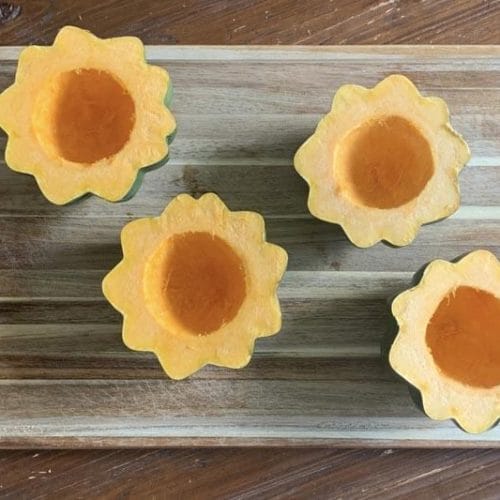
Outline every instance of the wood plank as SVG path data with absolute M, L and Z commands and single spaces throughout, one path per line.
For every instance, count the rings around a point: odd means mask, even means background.
M 101 449 L 135 449 L 141 448 L 148 455 L 150 448 L 180 449 L 187 448 L 195 448 L 200 451 L 206 448 L 218 449 L 231 448 L 235 449 L 264 448 L 271 450 L 276 448 L 299 449 L 323 448 L 328 449 L 349 449 L 353 448 L 374 449 L 394 449 L 430 449 L 435 448 L 446 454 L 463 452 L 466 448 L 471 448 L 478 452 L 485 449 L 495 452 L 499 449 L 484 439 L 478 441 L 473 438 L 453 439 L 455 438 L 442 439 L 432 438 L 439 433 L 424 432 L 421 439 L 409 439 L 401 432 L 393 439 L 381 437 L 382 432 L 376 437 L 369 437 L 366 432 L 358 434 L 357 437 L 347 437 L 342 430 L 319 437 L 302 436 L 272 437 L 265 437 L 254 435 L 250 437 L 230 436 L 226 437 L 174 436 L 97 436 L 80 435 L 64 436 L 53 435 L 35 436 L 19 436 L 0 438 L 0 448 L 7 450 L 76 450 Z M 352 425 L 345 427 L 352 429 Z
M 269 381 L 282 380 L 329 380 L 333 385 L 342 380 L 363 384 L 368 379 L 385 383 L 400 381 L 381 359 L 377 359 L 371 352 L 369 356 L 354 356 L 354 351 L 345 350 L 346 356 L 339 352 L 336 357 L 326 349 L 322 353 L 318 348 L 308 357 L 306 352 L 289 353 L 285 351 L 280 352 L 279 347 L 273 351 L 266 352 L 260 349 L 245 370 L 234 370 L 211 366 L 207 366 L 192 376 L 189 380 L 210 380 L 230 384 L 232 380 L 261 380 L 264 385 Z M 50 380 L 55 383 L 59 380 L 95 381 L 110 380 L 122 381 L 131 380 L 154 380 L 165 381 L 166 378 L 155 357 L 149 353 L 133 353 L 122 346 L 116 352 L 96 351 L 84 353 L 78 352 L 79 343 L 75 342 L 75 351 L 61 350 L 55 354 L 32 350 L 24 352 L 24 357 L 6 352 L 0 364 L 0 380 Z M 225 403 L 221 400 L 216 403 L 217 407 Z
M 399 497 L 425 499 L 443 497 L 443 491 L 450 498 L 465 498 L 494 499 L 499 488 L 498 465 L 500 458 L 500 450 L 467 450 L 395 449 L 391 446 L 383 450 L 369 449 L 293 448 L 288 450 L 269 448 L 185 449 L 63 450 L 16 451 L 0 454 L 0 463 L 4 472 L 2 494 L 8 497 L 27 498 L 34 496 L 57 498 L 70 496 L 74 498 L 107 496 L 137 498 L 162 498 L 167 484 L 169 495 L 174 498 L 205 498 L 209 495 L 215 498 L 289 498 L 292 491 L 295 499 L 340 497 L 364 500 L 371 498 L 395 498 Z M 26 481 L 27 471 L 34 471 L 33 480 Z
M 496 253 L 500 253 L 500 226 L 496 219 L 497 209 L 493 209 L 492 219 L 481 219 L 481 210 L 477 219 L 474 211 L 471 218 L 451 218 L 444 221 L 423 226 L 416 239 L 410 246 L 399 248 L 379 244 L 367 250 L 359 250 L 349 242 L 340 227 L 311 218 L 267 218 L 266 225 L 268 240 L 285 247 L 289 254 L 288 271 L 342 271 L 399 272 L 411 270 L 417 271 L 421 266 L 436 258 L 453 259 L 476 248 L 484 248 Z M 79 271 L 100 270 L 102 276 L 122 258 L 119 240 L 120 229 L 134 217 L 92 217 L 84 218 L 61 215 L 57 217 L 0 217 L 0 232 L 2 239 L 0 246 L 0 269 L 29 271 L 40 269 L 63 270 L 74 270 L 77 281 Z M 84 288 L 86 278 L 82 276 Z
M 312 300 L 319 299 L 384 299 L 408 287 L 412 280 L 413 272 L 402 272 L 337 271 L 288 271 L 283 278 L 278 289 L 280 300 L 301 299 L 305 297 Z M 77 272 L 73 270 L 19 269 L 2 269 L 0 273 L 0 303 L 5 301 L 56 300 L 76 301 L 92 299 L 104 299 L 101 289 L 101 282 L 107 270 L 82 270 Z
M 145 175 L 140 189 L 132 199 L 114 205 L 94 197 L 87 197 L 72 204 L 68 215 L 87 217 L 114 217 L 132 213 L 135 217 L 158 215 L 173 197 L 183 192 L 196 196 L 206 192 L 217 192 L 232 209 L 256 210 L 267 216 L 307 215 L 307 185 L 297 174 L 290 163 L 269 165 L 236 164 L 224 161 L 217 164 L 193 164 L 189 162 L 178 164 L 167 164 Z M 39 190 L 33 177 L 28 175 L 20 175 L 0 166 L 0 215 L 45 215 L 52 216 L 61 215 L 60 207 L 48 203 Z M 460 176 L 460 183 L 463 206 L 494 206 L 498 201 L 498 186 L 500 182 L 500 160 L 490 165 L 472 165 L 465 168 Z M 197 139 L 198 144 L 203 142 L 211 148 L 215 145 L 208 140 Z M 277 191 L 283 195 L 276 196 Z
M 413 441 L 430 440 L 440 443 L 470 441 L 471 437 L 448 421 L 430 422 L 410 403 L 405 385 L 391 382 L 367 381 L 362 384 L 350 381 L 292 380 L 232 380 L 229 384 L 207 380 L 194 380 L 179 382 L 152 380 L 116 381 L 43 381 L 0 381 L 0 398 L 7 403 L 0 421 L 0 436 L 21 437 L 27 434 L 37 438 L 63 437 L 80 438 L 92 443 L 102 437 L 114 438 L 167 437 L 201 439 L 224 435 L 230 445 L 232 437 L 239 443 L 259 438 L 264 442 L 268 439 L 303 439 L 307 444 L 318 440 L 332 443 L 339 439 L 381 440 L 389 436 L 396 441 L 406 440 L 409 446 Z M 500 427 L 487 434 L 473 436 L 478 444 L 489 442 L 490 446 L 500 445 Z M 30 408 L 37 408 L 36 414 L 30 415 Z
M 323 329 L 324 333 L 338 331 L 340 335 L 345 334 L 359 334 L 366 330 L 366 334 L 376 341 L 378 336 L 376 332 L 384 332 L 386 325 L 383 320 L 386 314 L 387 304 L 385 299 L 313 299 L 302 298 L 283 300 L 281 304 L 284 320 L 284 329 L 288 327 L 297 331 L 309 332 L 310 342 L 318 329 Z M 26 302 L 2 302 L 1 325 L 10 325 L 14 324 L 29 325 L 62 324 L 66 329 L 69 325 L 80 324 L 96 325 L 101 324 L 114 324 L 118 326 L 121 322 L 121 317 L 108 303 L 102 300 L 70 301 L 59 301 L 45 300 L 35 301 L 31 300 Z M 38 347 L 43 352 L 43 344 Z
M 178 44 L 199 43 L 210 44 L 308 44 L 312 45 L 414 43 L 427 44 L 450 43 L 499 43 L 500 37 L 494 28 L 499 22 L 498 6 L 495 1 L 467 0 L 435 0 L 431 2 L 395 2 L 384 0 L 373 2 L 365 0 L 336 0 L 334 4 L 320 0 L 310 0 L 307 8 L 295 1 L 267 0 L 256 2 L 232 2 L 193 0 L 186 2 L 163 2 L 152 5 L 145 1 L 125 2 L 121 0 L 109 0 L 98 6 L 85 0 L 73 0 L 61 8 L 48 0 L 40 1 L 20 4 L 12 4 L 18 15 L 5 16 L 2 34 L 4 44 L 50 43 L 62 25 L 69 24 L 90 28 L 103 37 L 136 34 L 147 43 Z
M 46 318 L 41 317 L 38 323 L 33 324 L 33 316 L 41 315 L 42 305 L 28 310 L 20 304 L 16 308 L 18 315 L 14 318 L 8 313 L 11 320 L 19 320 L 16 324 L 9 323 L 0 325 L 0 342 L 2 350 L 0 361 L 0 378 L 19 378 L 60 377 L 64 371 L 64 378 L 128 378 L 138 376 L 137 368 L 146 370 L 146 376 L 164 378 L 153 355 L 137 353 L 129 350 L 123 345 L 121 338 L 121 326 L 117 313 L 114 322 L 100 323 L 89 323 L 89 316 L 94 317 L 100 313 L 94 309 L 81 308 L 61 303 L 60 308 L 68 312 L 64 313 L 51 306 L 50 311 L 61 322 L 57 323 L 43 323 Z M 283 302 L 283 328 L 278 335 L 256 341 L 255 359 L 307 359 L 320 357 L 325 358 L 374 358 L 378 357 L 389 327 L 388 309 L 385 301 L 325 301 L 307 302 Z M 243 372 L 228 371 L 234 378 L 242 378 Z M 318 317 L 304 317 L 306 308 Z M 115 314 L 111 309 L 102 305 L 104 313 Z
M 293 51 L 275 49 L 274 57 L 266 62 L 260 50 L 255 61 L 246 61 L 242 57 L 247 49 L 242 47 L 237 60 L 213 60 L 207 62 L 203 56 L 211 53 L 205 48 L 190 50 L 202 59 L 195 61 L 159 58 L 149 58 L 153 63 L 167 69 L 171 76 L 174 89 L 172 105 L 177 117 L 182 116 L 186 124 L 200 115 L 283 115 L 303 113 L 312 117 L 325 113 L 329 110 L 335 89 L 347 83 L 356 83 L 370 88 L 389 74 L 401 73 L 410 78 L 424 95 L 436 95 L 446 100 L 453 117 L 457 116 L 457 128 L 462 120 L 468 123 L 470 113 L 481 115 L 498 114 L 499 104 L 495 99 L 499 91 L 500 65 L 497 58 L 461 57 L 439 61 L 439 48 L 434 49 L 434 58 L 424 61 L 418 56 L 397 61 L 398 54 L 377 56 L 377 51 L 368 52 L 363 60 L 359 54 L 344 54 L 344 59 L 334 52 L 326 52 L 328 59 L 318 59 L 314 53 L 305 53 L 291 61 L 283 60 L 290 57 Z M 5 88 L 13 82 L 17 62 L 4 62 L 0 70 L 0 88 Z M 276 61 L 286 65 L 286 70 L 279 74 L 275 70 Z M 6 49 L 0 46 L 0 60 Z M 290 85 L 289 74 L 293 74 L 293 85 Z
M 437 71 L 442 64 L 453 65 L 454 61 L 471 65 L 492 62 L 497 64 L 500 51 L 498 44 L 455 44 L 420 45 L 416 44 L 384 44 L 368 45 L 358 44 L 354 45 L 344 44 L 329 46 L 320 46 L 294 45 L 290 46 L 247 44 L 237 46 L 202 44 L 187 44 L 168 46 L 164 44 L 146 44 L 145 49 L 146 59 L 153 61 L 201 62 L 206 61 L 215 62 L 219 61 L 240 62 L 278 61 L 283 64 L 289 61 L 312 61 L 333 60 L 340 63 L 345 60 L 360 61 L 381 60 L 385 62 L 404 61 L 417 65 L 423 62 L 438 64 Z M 0 47 L 0 56 L 5 62 L 16 62 L 24 46 L 13 44 Z
M 239 162 L 245 161 L 245 166 L 250 165 L 258 157 L 260 162 L 275 163 L 277 159 L 281 163 L 287 158 L 286 165 L 291 165 L 293 156 L 298 148 L 313 132 L 319 120 L 329 110 L 329 105 L 324 107 L 323 113 L 313 114 L 302 113 L 297 109 L 295 113 L 281 114 L 252 114 L 248 115 L 228 113 L 214 116 L 210 114 L 198 115 L 186 115 L 176 114 L 178 130 L 183 130 L 184 135 L 177 134 L 171 145 L 170 152 L 171 157 L 185 165 L 195 166 L 199 164 L 229 162 L 237 158 Z M 464 115 L 452 114 L 452 123 L 466 139 L 474 156 L 470 164 L 498 163 L 499 150 L 498 137 L 500 113 L 495 110 L 490 100 L 483 105 L 491 107 L 487 115 L 469 113 Z M 500 90 L 496 95 L 496 101 L 500 101 Z M 173 110 L 175 114 L 175 104 Z
M 418 418 L 421 414 L 408 397 L 407 388 L 390 373 L 384 377 L 377 377 L 372 366 L 373 378 L 366 371 L 360 379 L 357 363 L 346 363 L 343 369 L 336 370 L 336 364 L 331 362 L 317 365 L 322 378 L 298 374 L 291 379 L 286 376 L 286 371 L 293 372 L 293 366 L 283 373 L 283 378 L 268 378 L 256 370 L 253 378 L 220 380 L 215 384 L 213 378 L 178 381 L 149 379 L 115 380 L 0 380 L 0 399 L 4 402 L 0 421 L 0 435 L 5 434 L 1 429 L 11 418 L 26 422 L 32 419 L 61 419 L 65 417 L 67 408 L 71 413 L 70 417 L 117 418 L 133 415 L 134 419 L 184 418 L 186 422 L 197 417 L 239 416 L 250 420 L 268 422 L 271 416 L 281 416 L 285 422 L 288 416 L 308 416 L 339 417 Z M 303 426 L 308 427 L 307 422 L 303 421 Z M 357 396 L 361 391 L 363 398 Z
M 133 376 L 142 376 L 164 378 L 153 355 L 135 353 L 126 349 L 121 340 L 119 315 L 105 303 L 98 286 L 78 287 L 78 276 L 70 271 L 49 272 L 43 271 L 21 273 L 15 272 L 0 272 L 5 291 L 15 289 L 9 283 L 16 283 L 20 296 L 2 299 L 3 320 L 8 323 L 0 325 L 0 340 L 3 355 L 0 361 L 0 378 L 38 378 L 42 375 L 47 378 L 129 378 L 132 370 Z M 259 340 L 256 345 L 256 358 L 295 358 L 300 364 L 300 359 L 311 358 L 377 357 L 388 328 L 388 304 L 386 299 L 409 286 L 412 278 L 411 273 L 327 272 L 288 272 L 279 290 L 283 313 L 283 328 L 279 335 Z M 102 272 L 88 271 L 88 283 Z M 240 379 L 243 372 L 230 372 Z
M 68 325 L 16 325 L 0 326 L 0 337 L 2 344 L 2 357 L 0 361 L 0 379 L 64 379 L 116 379 L 122 380 L 143 378 L 164 380 L 165 376 L 155 356 L 150 353 L 138 353 L 128 350 L 121 342 L 121 328 L 117 325 L 84 325 Z M 340 362 L 355 360 L 356 370 L 364 369 L 374 378 L 374 363 L 380 363 L 377 359 L 381 346 L 364 331 L 348 337 L 340 331 L 327 332 L 320 328 L 314 336 L 314 344 L 305 341 L 305 332 L 295 332 L 285 329 L 279 337 L 258 340 L 251 364 L 241 371 L 229 370 L 211 366 L 206 367 L 191 377 L 214 380 L 225 379 L 286 378 L 307 377 L 315 379 L 331 378 L 324 366 L 338 366 Z

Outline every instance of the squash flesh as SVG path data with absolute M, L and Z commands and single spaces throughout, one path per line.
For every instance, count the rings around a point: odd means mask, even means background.
M 135 122 L 135 105 L 131 96 L 122 83 L 109 72 L 91 68 L 79 68 L 58 75 L 49 81 L 41 90 L 37 99 L 33 115 L 33 125 L 39 143 L 49 154 L 61 156 L 65 160 L 81 164 L 91 164 L 112 156 L 121 151 L 128 141 Z
M 426 342 L 437 365 L 446 375 L 462 383 L 475 387 L 490 388 L 500 385 L 500 299 L 488 292 L 468 286 L 459 286 L 442 299 L 427 326 L 426 333 Z
M 237 314 L 246 296 L 245 268 L 241 259 L 228 243 L 218 236 L 205 232 L 188 232 L 174 235 L 158 251 L 164 252 L 164 264 L 158 272 L 163 272 L 162 289 L 157 292 L 163 296 L 163 305 L 186 330 L 196 335 L 207 335 L 219 329 L 223 325 L 229 323 Z
M 418 197 L 434 173 L 434 164 L 431 149 L 428 142 L 419 130 L 408 120 L 403 117 L 394 115 L 368 120 L 348 133 L 337 147 L 334 172 L 339 191 L 342 192 L 358 205 L 382 209 L 396 208 Z

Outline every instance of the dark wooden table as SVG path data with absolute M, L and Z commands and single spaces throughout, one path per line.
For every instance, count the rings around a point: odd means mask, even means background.
M 500 498 L 500 450 L 430 450 L 252 449 L 171 449 L 165 450 L 0 451 L 0 498 L 82 498 L 87 497 L 257 498 L 282 497 L 305 498 L 317 497 L 356 498 Z M 150 44 L 500 44 L 500 0 L 381 0 L 308 1 L 282 0 L 269 1 L 179 0 L 133 1 L 35 0 L 12 3 L 0 2 L 0 45 L 50 44 L 60 26 L 71 24 L 87 28 L 102 37 L 133 34 Z

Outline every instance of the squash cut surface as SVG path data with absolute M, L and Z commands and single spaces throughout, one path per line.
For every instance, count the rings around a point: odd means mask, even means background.
M 294 165 L 297 171 L 309 184 L 308 208 L 316 218 L 341 225 L 349 239 L 359 247 L 370 247 L 382 239 L 400 247 L 412 242 L 422 224 L 444 218 L 457 210 L 460 200 L 458 182 L 458 174 L 470 157 L 468 146 L 449 124 L 449 113 L 445 102 L 435 97 L 423 97 L 409 80 L 401 75 L 391 75 L 371 89 L 353 85 L 343 85 L 335 95 L 331 110 L 319 123 L 314 134 L 298 149 L 294 159 Z
M 123 337 L 125 344 L 132 349 L 155 352 L 167 375 L 176 379 L 185 378 L 206 364 L 237 368 L 245 366 L 250 360 L 256 338 L 276 334 L 281 326 L 281 314 L 276 292 L 278 284 L 286 268 L 287 254 L 282 248 L 265 241 L 264 223 L 261 216 L 252 212 L 231 212 L 215 194 L 207 194 L 196 200 L 187 195 L 180 195 L 171 202 L 160 217 L 135 220 L 125 226 L 122 232 L 123 259 L 103 280 L 103 290 L 106 297 L 124 316 Z
M 6 151 L 6 162 L 12 170 L 33 175 L 46 198 L 57 204 L 65 204 L 87 193 L 93 193 L 110 201 L 117 201 L 125 197 L 133 187 L 140 169 L 154 164 L 165 158 L 168 152 L 167 137 L 175 131 L 175 121 L 165 103 L 169 93 L 170 79 L 165 69 L 147 64 L 144 58 L 144 47 L 139 39 L 132 37 L 101 39 L 82 29 L 69 26 L 60 30 L 52 47 L 29 46 L 20 55 L 14 83 L 0 95 L 0 125 L 9 136 Z
M 484 250 L 476 250 L 455 263 L 437 260 L 428 265 L 421 281 L 417 286 L 399 295 L 392 304 L 392 310 L 399 326 L 399 332 L 391 348 L 389 359 L 392 367 L 421 392 L 425 411 L 432 418 L 439 419 L 454 418 L 466 432 L 482 432 L 492 426 L 500 416 L 500 263 L 493 254 Z

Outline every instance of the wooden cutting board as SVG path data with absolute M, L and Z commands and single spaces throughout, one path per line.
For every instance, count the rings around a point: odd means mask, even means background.
M 407 384 L 393 373 L 381 353 L 389 316 L 386 299 L 409 286 L 413 273 L 433 258 L 451 259 L 476 248 L 486 248 L 500 256 L 500 47 L 396 47 L 148 47 L 148 60 L 168 68 L 174 84 L 173 110 L 179 124 L 168 164 L 147 174 L 136 197 L 115 205 L 90 196 L 65 208 L 51 205 L 41 195 L 33 179 L 0 166 L 0 440 L 3 447 L 218 445 L 233 445 L 500 446 L 500 426 L 480 435 L 467 435 L 450 421 L 436 422 L 425 417 L 412 400 Z M 131 352 L 121 344 L 120 315 L 102 298 L 100 280 L 121 258 L 119 235 L 122 226 L 133 218 L 158 215 L 172 197 L 184 191 L 196 196 L 208 191 L 217 192 L 233 210 L 256 210 L 266 217 L 268 238 L 289 251 L 289 268 L 279 292 L 283 311 L 283 330 L 277 336 L 258 341 L 255 355 L 249 367 L 239 371 L 208 367 L 181 383 L 166 379 L 153 355 Z M 334 91 L 343 83 L 371 86 L 393 72 L 408 75 L 425 94 L 441 96 L 449 103 L 453 126 L 465 136 L 474 155 L 461 175 L 462 207 L 452 218 L 423 228 L 412 246 L 399 249 L 382 244 L 360 250 L 349 243 L 340 228 L 311 218 L 306 209 L 306 185 L 291 167 L 294 151 L 311 134 L 320 116 L 328 111 Z M 19 48 L 0 47 L 0 89 L 12 84 Z

